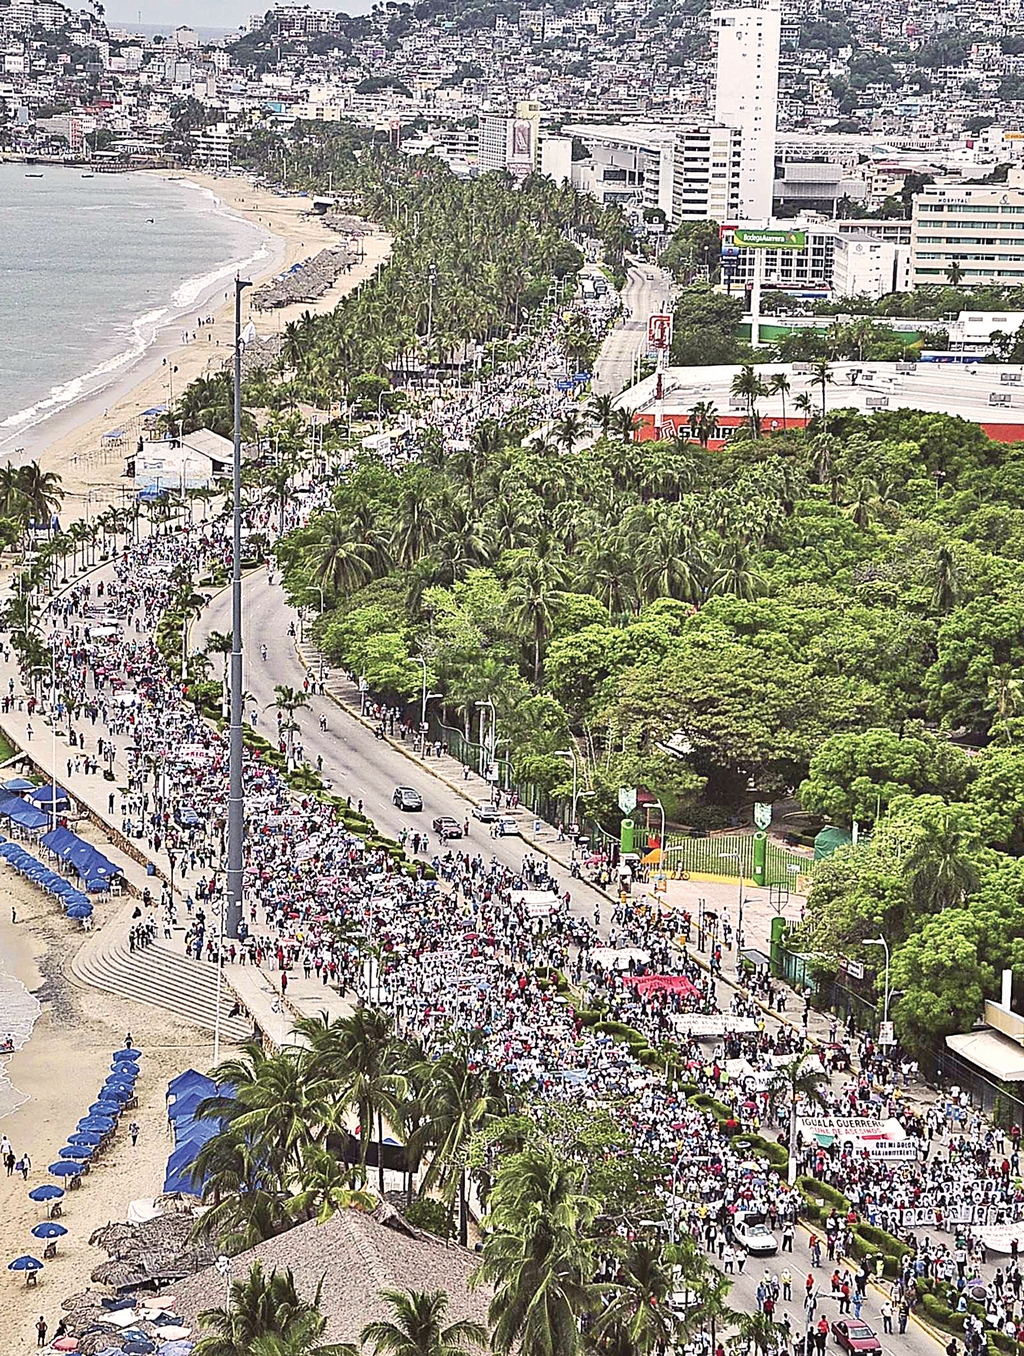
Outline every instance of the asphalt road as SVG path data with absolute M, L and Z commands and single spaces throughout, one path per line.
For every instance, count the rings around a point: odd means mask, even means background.
M 294 739 L 303 745 L 305 761 L 315 766 L 317 755 L 323 756 L 323 774 L 335 793 L 363 801 L 363 809 L 383 832 L 396 838 L 403 827 L 430 834 L 430 856 L 439 842 L 430 824 L 436 816 L 451 815 L 460 822 L 470 819 L 470 839 L 455 840 L 454 847 L 482 852 L 488 861 L 492 856 L 506 866 L 519 870 L 526 848 L 518 837 L 491 838 L 487 827 L 470 817 L 470 803 L 386 742 L 376 739 L 372 732 L 329 697 L 316 696 L 295 716 L 300 729 Z M 289 623 L 296 618 L 278 584 L 270 585 L 263 570 L 248 577 L 243 583 L 244 687 L 256 700 L 247 706 L 258 710 L 258 732 L 273 740 L 276 736 L 275 685 L 287 685 L 301 690 L 306 671 L 287 632 Z M 593 921 L 594 907 L 600 907 L 603 926 L 608 922 L 611 906 L 603 896 L 565 871 L 555 871 L 562 892 L 570 889 L 573 910 Z M 202 648 L 210 631 L 230 631 L 230 590 L 224 590 L 214 598 L 191 632 L 191 645 Z M 413 786 L 423 798 L 423 812 L 400 812 L 391 802 L 395 787 L 401 785 Z M 320 732 L 320 715 L 327 716 L 328 732 Z M 260 658 L 260 644 L 267 645 L 267 660 Z M 517 816 L 525 820 L 531 816 L 521 810 Z
M 670 309 L 672 279 L 666 271 L 653 265 L 643 264 L 630 269 L 620 298 L 629 317 L 611 330 L 604 341 L 596 364 L 597 378 L 593 384 L 594 393 L 617 395 L 632 382 L 633 364 L 638 347 L 645 342 L 648 316 Z

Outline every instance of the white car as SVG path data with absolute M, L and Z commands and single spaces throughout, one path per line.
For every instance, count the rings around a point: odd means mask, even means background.
M 778 1240 L 768 1227 L 764 1215 L 759 1213 L 747 1212 L 737 1215 L 733 1223 L 733 1230 L 736 1240 L 752 1255 L 772 1255 L 778 1252 Z
M 519 826 L 515 820 L 509 817 L 501 817 L 496 820 L 497 832 L 498 836 L 518 836 L 520 832 Z

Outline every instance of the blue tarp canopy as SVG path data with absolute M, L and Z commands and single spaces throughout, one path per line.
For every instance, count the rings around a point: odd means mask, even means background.
M 0 783 L 0 790 L 10 793 L 18 793 L 35 790 L 35 784 L 27 779 L 20 777 L 16 777 Z
M 186 1094 L 196 1090 L 201 1090 L 204 1096 L 213 1096 L 216 1091 L 216 1083 L 206 1075 L 190 1069 L 180 1074 L 169 1082 L 167 1090 L 167 1099 L 173 1098 L 179 1100 Z
M 198 1194 L 197 1185 L 193 1182 L 191 1174 L 192 1166 L 201 1148 L 221 1131 L 217 1120 L 204 1121 L 190 1121 L 187 1135 L 180 1137 L 174 1150 L 169 1157 L 163 1191 Z
M 24 828 L 32 829 L 41 827 L 49 822 L 50 816 L 35 806 L 17 796 L 8 796 L 0 800 L 0 817 L 7 817 Z
M 115 877 L 120 874 L 120 869 L 106 858 L 99 850 L 64 827 L 58 827 L 43 836 L 40 841 L 60 859 L 72 865 L 89 888 L 104 888 Z
M 36 789 L 29 798 L 33 804 L 49 806 L 55 801 L 58 806 L 68 804 L 70 799 L 68 793 L 59 784 L 55 786 L 48 782 Z

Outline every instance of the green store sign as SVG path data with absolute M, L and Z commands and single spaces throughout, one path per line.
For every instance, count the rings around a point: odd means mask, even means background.
M 806 247 L 806 234 L 805 230 L 789 229 L 736 229 L 733 236 L 734 243 L 738 246 L 749 248 L 791 249 L 801 249 Z

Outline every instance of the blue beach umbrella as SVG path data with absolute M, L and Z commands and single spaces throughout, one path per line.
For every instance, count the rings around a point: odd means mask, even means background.
M 92 916 L 93 912 L 93 908 L 90 904 L 82 902 L 74 902 L 68 905 L 66 912 L 66 916 L 73 920 L 83 920 Z
M 44 1240 L 56 1239 L 67 1234 L 68 1230 L 63 1226 L 55 1222 L 46 1221 L 38 1224 L 32 1228 L 31 1233 L 34 1237 Z
M 128 1341 L 121 1350 L 132 1356 L 148 1356 L 156 1350 L 155 1343 L 145 1338 Z
M 92 1146 L 80 1145 L 66 1145 L 59 1150 L 59 1157 L 64 1160 L 83 1161 L 87 1161 L 93 1157 L 95 1151 Z
M 113 1117 L 97 1114 L 83 1117 L 78 1121 L 77 1129 L 81 1131 L 94 1131 L 104 1134 L 114 1129 L 116 1122 Z
M 58 1162 L 51 1164 L 48 1169 L 51 1175 L 58 1176 L 67 1176 L 67 1177 L 79 1175 L 84 1172 L 84 1166 L 76 1162 L 65 1159 Z
M 121 1085 L 108 1085 L 103 1086 L 100 1093 L 101 1099 L 114 1100 L 119 1103 L 124 1103 L 132 1095 L 130 1091 Z
M 102 1143 L 104 1137 L 99 1131 L 77 1131 L 68 1136 L 68 1145 L 91 1146 L 95 1147 Z
M 112 1058 L 115 1063 L 138 1060 L 142 1054 L 140 1050 L 129 1048 L 124 1048 L 114 1052 Z
M 120 1103 L 113 1099 L 107 1098 L 101 1098 L 89 1107 L 89 1115 L 117 1116 L 121 1110 Z
M 114 1061 L 111 1066 L 111 1071 L 115 1073 L 119 1076 L 127 1075 L 133 1077 L 137 1077 L 140 1071 L 139 1065 L 132 1061 Z
M 28 1198 L 36 1202 L 44 1202 L 49 1200 L 58 1199 L 64 1196 L 64 1189 L 59 1187 L 54 1184 L 44 1184 L 28 1192 Z
M 37 1259 L 29 1255 L 23 1255 L 12 1261 L 8 1266 L 9 1271 L 24 1272 L 37 1271 L 43 1269 L 43 1263 Z

